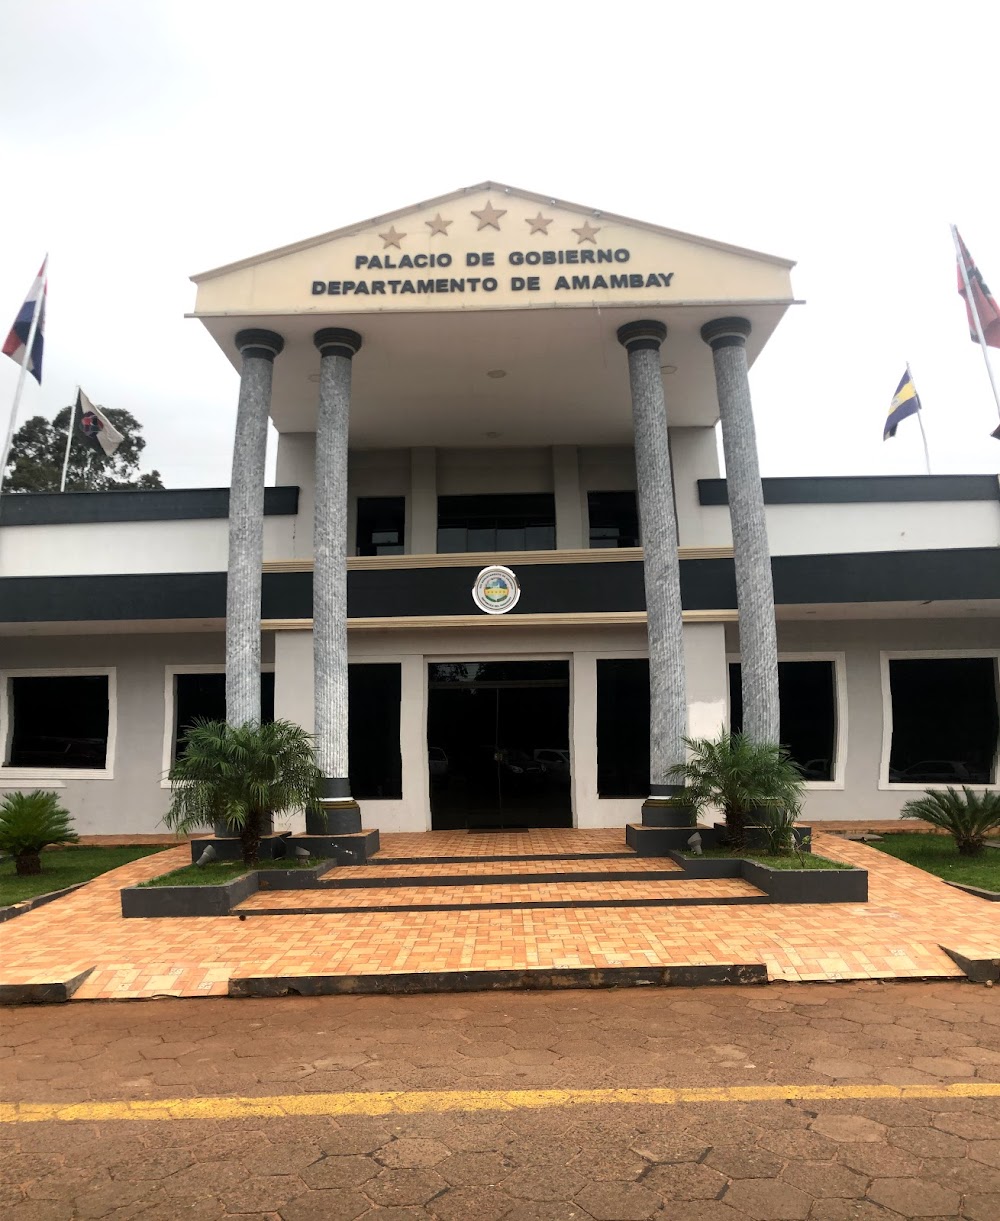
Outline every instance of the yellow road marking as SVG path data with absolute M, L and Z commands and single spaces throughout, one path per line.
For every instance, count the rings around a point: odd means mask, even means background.
M 939 1086 L 849 1085 L 838 1086 L 806 1085 L 737 1086 L 696 1088 L 503 1090 L 491 1091 L 394 1091 L 290 1095 L 267 1097 L 224 1096 L 176 1099 L 67 1103 L 0 1103 L 0 1122 L 19 1123 L 54 1121 L 155 1121 L 175 1119 L 222 1119 L 293 1116 L 356 1116 L 482 1111 L 510 1111 L 592 1105 L 665 1105 L 816 1100 L 820 1101 L 1000 1097 L 1000 1083 L 972 1082 Z

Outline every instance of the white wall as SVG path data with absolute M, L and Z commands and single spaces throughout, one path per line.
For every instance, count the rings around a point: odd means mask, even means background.
M 897 818 L 904 803 L 918 794 L 898 786 L 880 787 L 886 710 L 883 701 L 881 653 L 903 651 L 979 651 L 1000 648 L 1000 620 L 948 620 L 778 621 L 779 655 L 810 653 L 843 653 L 846 679 L 846 724 L 838 727 L 846 736 L 845 766 L 835 788 L 809 786 L 804 818 L 808 821 L 858 819 L 880 820 Z M 734 624 L 726 630 L 730 654 L 738 653 L 738 640 Z
M 33 770 L 29 780 L 19 768 L 16 780 L 0 771 L 0 792 L 31 788 L 54 788 L 75 819 L 78 834 L 150 833 L 163 830 L 161 820 L 169 802 L 169 792 L 162 787 L 165 714 L 165 670 L 168 665 L 221 664 L 224 660 L 224 636 L 220 633 L 200 635 L 119 636 L 24 638 L 0 638 L 0 669 L 115 668 L 116 703 L 111 709 L 115 731 L 114 755 L 108 761 L 109 779 L 56 778 L 44 769 Z M 263 661 L 269 662 L 273 659 L 270 637 L 263 638 Z
M 772 555 L 831 554 L 877 551 L 933 550 L 955 548 L 1000 547 L 1000 501 L 958 501 L 954 502 L 903 502 L 891 503 L 767 505 L 766 512 L 770 548 Z M 701 508 L 703 545 L 732 545 L 728 506 L 705 506 Z

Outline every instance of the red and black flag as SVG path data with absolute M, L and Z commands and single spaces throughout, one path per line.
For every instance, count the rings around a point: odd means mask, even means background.
M 984 342 L 989 346 L 1000 348 L 1000 308 L 991 293 L 960 236 L 955 230 L 959 248 L 958 281 L 958 292 L 965 300 L 971 339 L 978 344 L 979 340 L 974 312 L 978 317 Z M 965 290 L 967 277 L 969 291 Z

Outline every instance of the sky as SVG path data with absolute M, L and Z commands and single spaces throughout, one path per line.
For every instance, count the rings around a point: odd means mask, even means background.
M 94 401 L 131 410 L 143 423 L 147 461 L 171 487 L 228 485 L 238 376 L 198 322 L 183 317 L 194 305 L 191 274 L 488 179 L 796 260 L 793 289 L 807 303 L 790 310 L 751 372 L 763 475 L 901 474 L 924 470 L 919 428 L 908 419 L 892 442 L 880 440 L 888 404 L 908 360 L 919 388 L 934 473 L 1000 471 L 997 413 L 980 351 L 968 338 L 948 224 L 956 222 L 983 275 L 1000 297 L 1000 3 L 966 0 L 960 5 L 844 1 L 836 6 L 776 1 L 596 4 L 589 0 L 344 4 L 320 0 L 31 0 L 3 0 L 0 54 L 0 234 L 0 327 L 13 318 L 46 250 L 51 254 L 44 385 L 28 380 L 19 417 L 56 414 L 81 384 Z M 4 426 L 18 373 L 13 361 L 0 359 L 0 427 Z M 1000 349 L 991 355 L 1000 382 Z

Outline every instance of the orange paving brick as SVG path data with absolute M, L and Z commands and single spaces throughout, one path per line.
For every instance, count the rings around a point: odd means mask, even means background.
M 90 964 L 95 968 L 73 999 L 224 995 L 232 976 L 502 970 L 535 968 L 765 963 L 772 978 L 792 981 L 878 978 L 961 977 L 960 969 L 939 948 L 941 944 L 959 947 L 969 956 L 1000 957 L 1000 907 L 961 892 L 915 868 L 863 845 L 816 833 L 816 852 L 870 869 L 869 904 L 534 909 L 264 916 L 241 922 L 234 917 L 122 920 L 118 889 L 180 866 L 190 857 L 186 845 L 137 861 L 101 876 L 74 893 L 0 926 L 0 984 L 22 975 L 45 981 Z M 450 855 L 515 855 L 515 845 L 533 842 L 564 854 L 584 842 L 597 852 L 622 846 L 622 829 L 480 836 L 435 832 L 422 852 L 420 836 L 400 833 L 383 837 L 394 855 L 441 855 L 442 834 L 448 837 Z
M 388 907 L 517 903 L 527 905 L 561 902 L 580 903 L 614 901 L 624 906 L 636 900 L 657 900 L 743 898 L 762 898 L 765 893 L 742 879 L 715 879 L 695 881 L 604 882 L 599 883 L 559 882 L 536 884 L 502 884 L 333 889 L 258 892 L 238 905 L 236 911 L 253 911 L 258 909 L 337 908 L 350 907 L 356 909 Z
M 631 855 L 625 843 L 623 828 L 579 829 L 543 829 L 518 832 L 482 832 L 470 833 L 465 831 L 395 832 L 380 834 L 380 858 L 517 856 L 538 855 L 556 856 L 570 854 L 607 853 Z
M 622 872 L 683 872 L 671 858 L 630 856 L 625 858 L 594 857 L 581 859 L 559 857 L 542 860 L 527 859 L 494 861 L 475 860 L 444 862 L 420 861 L 396 864 L 379 864 L 380 852 L 363 868 L 364 880 L 441 876 L 472 877 L 485 875 L 564 874 L 604 874 Z M 322 875 L 324 881 L 358 880 L 358 866 L 335 866 Z

